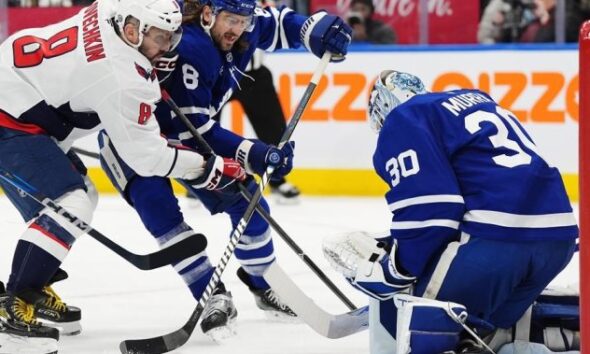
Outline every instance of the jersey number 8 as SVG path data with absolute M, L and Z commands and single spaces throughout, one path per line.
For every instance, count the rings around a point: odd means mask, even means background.
M 25 68 L 37 66 L 46 58 L 53 58 L 65 54 L 74 50 L 78 44 L 78 27 L 71 27 L 56 34 L 46 40 L 32 35 L 28 35 L 15 39 L 13 43 L 14 63 L 15 67 L 20 68 Z

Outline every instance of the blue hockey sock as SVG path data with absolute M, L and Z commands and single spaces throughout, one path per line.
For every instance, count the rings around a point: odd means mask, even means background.
M 44 213 L 32 223 L 23 234 L 17 245 L 14 255 L 11 273 L 7 287 L 8 292 L 17 294 L 25 289 L 39 290 L 46 286 L 59 267 L 61 263 L 68 253 L 71 246 L 75 240 L 73 236 L 58 224 L 54 219 Z

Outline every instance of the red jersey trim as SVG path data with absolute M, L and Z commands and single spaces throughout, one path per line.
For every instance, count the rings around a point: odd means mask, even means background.
M 40 127 L 34 124 L 24 123 L 20 122 L 14 118 L 4 112 L 0 111 L 0 126 L 11 129 L 25 132 L 36 135 L 43 134 L 47 133 Z

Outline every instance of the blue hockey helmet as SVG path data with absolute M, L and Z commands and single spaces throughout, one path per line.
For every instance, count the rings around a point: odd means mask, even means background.
M 253 16 L 257 5 L 256 0 L 210 0 L 213 10 L 216 14 L 222 11 L 227 11 L 231 13 L 243 16 Z
M 387 115 L 395 108 L 417 94 L 423 94 L 427 92 L 423 83 L 419 78 L 411 74 L 392 70 L 387 70 L 381 72 L 371 92 L 368 111 L 370 124 L 374 131 L 379 132 Z

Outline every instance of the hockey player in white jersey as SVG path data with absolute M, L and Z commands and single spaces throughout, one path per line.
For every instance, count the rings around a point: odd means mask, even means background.
M 18 176 L 85 222 L 90 223 L 96 204 L 97 196 L 81 162 L 71 152 L 66 155 L 73 141 L 102 127 L 108 132 L 122 159 L 143 176 L 168 176 L 186 179 L 196 187 L 214 189 L 244 176 L 244 169 L 235 161 L 214 157 L 207 161 L 198 153 L 168 146 L 152 113 L 161 97 L 159 85 L 151 65 L 179 41 L 182 16 L 175 0 L 100 0 L 83 9 L 76 15 L 62 22 L 42 28 L 22 30 L 9 37 L 0 48 L 0 168 Z M 18 344 L 24 344 L 37 353 L 56 351 L 59 334 L 57 329 L 40 325 L 37 320 L 51 312 L 69 319 L 80 319 L 79 310 L 65 306 L 47 286 L 53 280 L 63 278 L 57 270 L 74 242 L 83 233 L 61 216 L 47 210 L 6 182 L 1 182 L 2 188 L 28 224 L 17 245 L 3 303 L 0 342 L 3 351 L 18 352 L 18 348 L 9 349 L 15 337 Z
M 486 353 L 513 339 L 508 336 L 502 341 L 489 342 L 490 349 L 470 338 L 465 349 L 459 347 L 460 340 L 466 338 L 464 322 L 479 328 L 479 336 L 512 333 L 511 328 L 522 319 L 529 308 L 549 283 L 569 262 L 574 252 L 578 229 L 559 171 L 544 160 L 536 146 L 512 113 L 498 105 L 486 93 L 476 90 L 459 90 L 436 93 L 427 92 L 421 80 L 414 75 L 390 70 L 381 73 L 371 93 L 369 105 L 370 121 L 379 134 L 373 161 L 376 172 L 390 186 L 385 198 L 392 213 L 391 229 L 387 238 L 375 239 L 362 232 L 328 238 L 324 243 L 324 253 L 333 266 L 342 273 L 353 286 L 372 297 L 370 317 L 371 354 L 429 354 L 453 351 L 464 353 Z M 530 344 L 526 352 L 542 353 L 555 343 Z M 534 337 L 529 315 L 526 340 L 543 340 L 543 335 Z M 532 311 L 534 325 L 543 324 L 542 311 Z M 575 324 L 566 330 L 576 331 Z
M 290 172 L 293 162 L 293 146 L 290 142 L 280 149 L 256 140 L 248 140 L 225 129 L 211 119 L 227 101 L 234 90 L 240 90 L 240 79 L 251 80 L 243 73 L 257 48 L 273 51 L 278 49 L 304 46 L 319 58 L 327 51 L 333 54 L 333 61 L 344 60 L 350 40 L 350 27 L 340 18 L 321 11 L 309 17 L 298 14 L 288 7 L 272 8 L 258 8 L 255 0 L 196 0 L 184 2 L 183 38 L 176 51 L 177 59 L 157 66 L 164 70 L 173 67 L 165 84 L 166 90 L 216 153 L 239 160 L 249 173 L 262 175 L 270 163 L 274 168 L 273 178 L 280 179 Z M 106 133 L 99 136 L 101 151 L 101 163 L 114 185 L 137 212 L 145 226 L 160 243 L 176 239 L 193 230 L 184 220 L 169 180 L 165 178 L 141 178 L 117 156 L 118 146 L 110 144 Z M 276 258 L 269 224 L 255 212 L 244 231 L 234 253 L 241 265 L 237 276 L 249 287 L 259 308 L 275 318 L 292 320 L 296 315 L 276 294 L 261 275 Z M 231 294 L 220 281 L 204 311 L 200 325 L 203 332 L 217 340 L 233 334 L 233 325 L 237 315 Z M 187 186 L 190 192 L 197 195 L 211 214 L 223 212 L 230 216 L 233 228 L 237 227 L 249 203 L 240 194 L 222 193 L 200 190 Z M 173 266 L 187 285 L 196 300 L 202 297 L 214 269 L 207 254 L 204 252 Z M 165 102 L 160 102 L 155 113 L 163 134 L 172 142 L 197 150 L 199 146 L 185 124 L 171 110 Z M 269 205 L 263 197 L 259 205 L 268 211 Z M 248 185 L 252 194 L 257 189 L 253 182 Z M 183 180 L 176 178 L 181 183 L 186 184 Z

